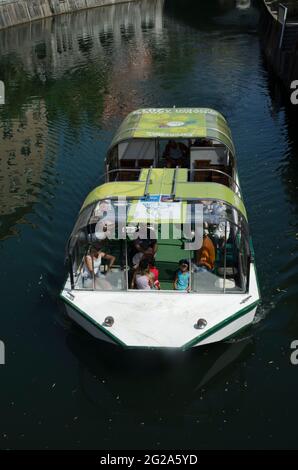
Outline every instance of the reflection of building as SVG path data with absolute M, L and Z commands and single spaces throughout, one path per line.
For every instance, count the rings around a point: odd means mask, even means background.
M 41 102 L 26 110 L 20 120 L 3 120 L 0 124 L 0 147 L 1 151 L 0 166 L 0 191 L 1 197 L 0 216 L 11 214 L 19 208 L 26 206 L 35 201 L 35 194 L 38 189 L 44 166 L 44 153 L 45 155 L 44 143 L 47 132 L 47 124 L 45 114 L 45 105 Z
M 146 39 L 146 30 L 150 30 L 154 29 L 156 33 L 161 32 L 163 25 L 163 8 L 164 0 L 146 0 L 136 4 L 133 14 L 126 17 L 125 24 L 116 29 L 123 34 L 118 38 L 118 43 L 116 48 L 113 49 L 114 53 L 111 77 L 107 86 L 108 92 L 104 99 L 103 120 L 105 120 L 116 115 L 124 117 L 130 112 L 135 109 L 142 106 L 142 92 L 140 89 L 140 83 L 144 80 L 148 80 L 151 72 L 152 64 L 152 42 L 148 47 Z M 155 38 L 159 35 L 155 34 Z
M 109 48 L 115 49 L 122 44 L 133 40 L 138 43 L 143 42 L 143 30 L 154 28 L 158 31 L 162 29 L 162 15 L 164 0 L 142 0 L 131 3 L 126 3 L 102 7 L 47 19 L 27 25 L 23 25 L 16 28 L 2 31 L 0 37 L 0 49 L 2 54 L 10 53 L 12 48 L 23 62 L 25 70 L 30 74 L 35 74 L 42 80 L 49 78 L 59 78 L 67 71 L 75 69 L 93 60 L 98 61 L 100 54 L 105 56 Z
M 42 176 L 47 135 L 48 95 L 42 83 L 50 84 L 51 93 L 49 98 L 52 109 L 61 110 L 65 116 L 84 113 L 83 107 L 88 108 L 89 102 L 99 110 L 97 116 L 103 112 L 103 118 L 113 115 L 119 115 L 119 109 L 125 114 L 133 108 L 141 100 L 141 93 L 136 92 L 138 81 L 147 77 L 151 69 L 151 58 L 150 49 L 146 45 L 146 32 L 153 29 L 157 34 L 162 31 L 162 14 L 164 0 L 143 0 L 138 2 L 114 5 L 43 20 L 2 31 L 0 35 L 0 46 L 3 68 L 7 74 L 15 77 L 22 82 L 21 92 L 13 101 L 11 112 L 9 95 L 2 119 L 0 114 L 0 181 L 1 203 L 0 214 L 7 217 L 2 220 L 3 233 L 20 220 L 35 200 Z M 44 100 L 24 105 L 35 86 L 39 87 L 36 93 L 42 95 Z M 74 102 L 72 94 L 76 86 L 79 104 Z M 88 78 L 80 78 L 79 70 L 88 71 Z M 90 90 L 91 99 L 87 104 L 86 90 Z M 60 99 L 60 95 L 67 96 L 65 100 Z

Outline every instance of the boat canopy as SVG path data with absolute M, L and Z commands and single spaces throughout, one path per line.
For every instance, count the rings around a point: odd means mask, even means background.
M 149 108 L 147 109 L 140 109 L 129 114 L 119 128 L 110 146 L 110 151 L 121 142 L 136 139 L 175 139 L 188 138 L 192 139 L 203 138 L 214 139 L 225 145 L 235 157 L 235 149 L 232 138 L 231 132 L 226 120 L 222 114 L 212 109 L 206 108 Z
M 94 189 L 86 198 L 81 209 L 82 213 L 87 207 L 105 199 L 117 199 L 124 198 L 128 200 L 163 196 L 170 197 L 175 201 L 204 200 L 220 201 L 226 203 L 239 211 L 247 221 L 247 213 L 242 199 L 231 189 L 221 184 L 216 183 L 188 182 L 188 169 L 157 169 L 143 169 L 139 181 L 127 182 L 129 181 L 106 183 Z

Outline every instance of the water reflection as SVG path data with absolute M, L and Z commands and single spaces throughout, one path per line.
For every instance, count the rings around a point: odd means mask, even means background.
M 31 211 L 41 192 L 49 182 L 48 166 L 45 170 L 46 155 L 52 161 L 57 158 L 57 152 L 68 122 L 71 128 L 66 138 L 69 142 L 75 129 L 81 129 L 86 124 L 99 128 L 106 125 L 110 118 L 119 118 L 144 103 L 139 83 L 150 78 L 152 63 L 152 45 L 148 48 L 147 32 L 154 31 L 157 42 L 162 29 L 163 17 L 163 0 L 144 0 L 133 5 L 128 3 L 61 16 L 6 30 L 0 32 L 0 76 L 6 84 L 6 105 L 0 108 L 0 143 L 2 154 L 0 165 L 1 222 L 0 229 L 0 239 L 15 233 L 14 225 L 26 222 L 25 215 Z
M 288 396 L 292 379 L 288 357 L 289 345 L 297 328 L 297 160 L 298 146 L 295 127 L 296 121 L 268 92 L 267 75 L 261 62 L 254 1 L 249 8 L 241 9 L 238 1 L 202 0 L 146 0 L 81 12 L 14 28 L 0 33 L 0 77 L 6 81 L 7 105 L 0 107 L 0 132 L 1 238 L 19 231 L 20 235 L 1 242 L 1 267 L 2 305 L 9 314 L 2 317 L 0 337 L 5 337 L 12 358 L 2 380 L 0 438 L 9 430 L 9 439 L 3 445 L 11 448 L 28 447 L 37 441 L 39 446 L 95 448 L 121 445 L 120 434 L 126 448 L 142 444 L 156 448 L 158 441 L 168 448 L 193 448 L 229 446 L 259 446 L 265 434 L 272 434 L 272 416 L 277 412 L 275 435 L 265 442 L 269 446 L 289 445 L 295 438 L 295 433 L 289 430 L 285 411 L 292 416 Z M 61 322 L 64 317 L 59 310 L 58 296 L 63 282 L 64 247 L 83 199 L 97 182 L 107 148 L 123 115 L 140 106 L 174 106 L 212 106 L 227 115 L 237 146 L 239 171 L 253 238 L 263 300 L 260 322 L 248 333 L 257 338 L 256 344 L 218 345 L 169 359 L 145 354 L 124 354 L 97 343 L 82 331 Z M 256 417 L 256 406 L 265 410 L 263 417 Z M 25 435 L 20 438 L 16 433 L 21 427 Z M 109 420 L 110 416 L 117 418 L 116 427 Z M 285 407 L 279 407 L 282 391 Z M 204 424 L 201 428 L 196 425 L 202 419 Z
M 27 211 L 37 199 L 40 190 L 40 186 L 45 164 L 45 143 L 47 136 L 47 123 L 45 107 L 45 103 L 42 99 L 41 101 L 35 101 L 31 107 L 23 110 L 22 114 L 19 119 L 4 118 L 0 123 L 0 142 L 1 148 L 0 171 L 0 191 L 1 197 L 0 214 L 1 218 L 0 233 L 0 239 L 8 235 L 11 227 L 15 222 L 13 215 L 14 213 L 16 218 L 20 222 Z
M 204 3 L 196 0 L 168 0 L 166 3 L 167 10 L 173 17 L 183 21 L 189 25 L 196 28 L 199 27 L 204 30 L 216 29 L 219 24 L 225 27 L 233 28 L 234 31 L 241 30 L 244 26 L 255 29 L 258 16 L 258 4 L 257 0 L 216 0 Z
M 231 417 L 235 410 L 235 398 L 242 386 L 240 376 L 243 365 L 255 351 L 254 342 L 250 339 L 244 339 L 233 343 L 219 344 L 209 348 L 201 348 L 186 353 L 149 351 L 121 351 L 116 347 L 99 344 L 74 326 L 67 338 L 67 345 L 78 361 L 80 392 L 93 408 L 93 412 L 98 415 L 116 419 L 121 417 L 131 423 L 138 419 L 143 419 L 147 425 L 155 423 L 161 418 L 168 423 L 176 423 L 185 419 L 194 420 L 199 419 L 203 422 L 218 414 L 218 410 L 224 410 Z M 229 384 L 224 380 L 229 373 Z

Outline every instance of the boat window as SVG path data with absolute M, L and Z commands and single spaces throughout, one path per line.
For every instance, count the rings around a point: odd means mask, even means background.
M 125 241 L 109 240 L 105 240 L 100 243 L 77 243 L 76 248 L 74 251 L 72 267 L 73 271 L 74 287 L 76 289 L 98 290 L 105 291 L 122 291 L 127 289 L 127 275 L 125 267 L 126 265 L 126 252 Z
M 218 201 L 206 201 L 203 205 L 203 220 L 204 232 L 202 244 L 199 250 L 194 251 L 192 270 L 192 288 L 194 292 L 242 292 L 246 289 L 249 253 L 247 224 L 243 217 L 233 208 Z
M 247 221 L 235 208 L 220 201 L 188 201 L 187 210 L 182 211 L 184 217 L 190 214 L 190 223 L 185 227 L 186 219 L 173 223 L 166 227 L 165 223 L 130 225 L 128 215 L 132 213 L 136 217 L 140 217 L 140 211 L 136 210 L 135 201 L 120 201 L 102 200 L 82 212 L 77 222 L 69 244 L 72 275 L 76 289 L 109 290 L 121 291 L 137 288 L 133 280 L 141 260 L 145 258 L 150 261 L 152 272 L 158 272 L 158 283 L 150 286 L 162 291 L 173 291 L 175 277 L 181 260 L 187 260 L 188 266 L 190 292 L 195 293 L 234 293 L 246 291 L 249 275 L 249 241 Z M 88 269 L 87 256 L 95 264 L 94 269 Z M 199 243 L 196 240 L 197 228 L 200 235 Z M 196 220 L 196 214 L 200 214 L 200 218 Z M 95 249 L 98 253 L 98 257 L 93 253 Z M 140 230 L 145 225 L 145 231 Z

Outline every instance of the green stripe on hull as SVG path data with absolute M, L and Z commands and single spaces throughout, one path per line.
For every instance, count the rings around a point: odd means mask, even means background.
M 231 316 L 214 326 L 204 333 L 195 338 L 188 343 L 185 344 L 182 348 L 182 350 L 187 350 L 197 345 L 204 340 L 209 337 L 216 333 L 231 323 L 242 317 L 255 308 L 256 308 L 260 301 L 258 300 L 256 301 L 250 305 L 240 310 Z M 238 333 L 239 332 L 235 332 L 234 334 Z
M 124 343 L 118 338 L 108 331 L 101 325 L 83 311 L 78 307 L 68 300 L 60 293 L 60 298 L 80 314 L 88 321 L 95 326 L 99 328 L 99 329 L 103 334 L 111 339 L 117 344 L 124 347 L 127 347 L 125 343 Z

